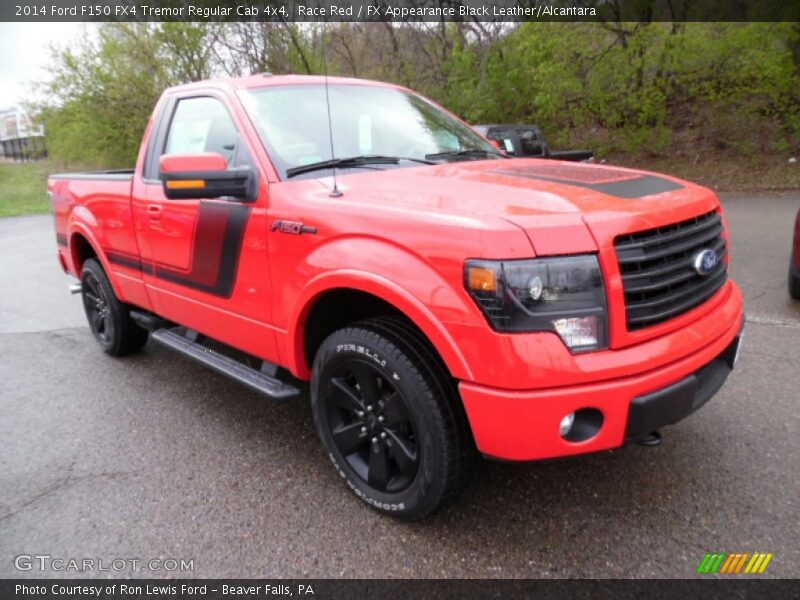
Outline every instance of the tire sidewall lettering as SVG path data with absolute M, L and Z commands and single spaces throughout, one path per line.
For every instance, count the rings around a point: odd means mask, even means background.
M 328 456 L 336 471 L 353 493 L 364 502 L 378 509 L 388 512 L 403 512 L 414 509 L 418 505 L 425 502 L 424 498 L 435 478 L 436 465 L 435 456 L 435 439 L 419 420 L 425 420 L 417 411 L 421 410 L 409 396 L 414 390 L 409 389 L 404 377 L 392 363 L 392 359 L 365 342 L 355 343 L 346 340 L 329 347 L 327 360 L 319 365 L 315 373 L 316 382 L 312 389 L 312 403 L 317 404 L 322 400 L 322 379 L 331 359 L 344 360 L 348 358 L 366 360 L 375 365 L 391 381 L 398 386 L 398 391 L 413 403 L 409 406 L 417 415 L 415 426 L 420 437 L 419 451 L 423 454 L 416 478 L 409 488 L 397 494 L 395 499 L 382 498 L 383 494 L 369 489 L 367 484 L 353 475 L 349 466 L 342 464 L 333 451 L 327 449 Z M 320 435 L 327 439 L 329 434 L 322 431 L 328 427 L 321 405 L 315 417 Z
M 345 481 L 348 487 L 363 501 L 377 508 L 387 511 L 396 511 L 405 510 L 406 507 L 404 502 L 394 503 L 387 503 L 373 498 L 368 495 L 355 484 L 351 480 L 340 466 L 333 454 L 329 452 L 328 455 L 335 468 L 339 474 Z
M 381 357 L 379 353 L 362 344 L 344 343 L 337 344 L 336 349 L 337 354 L 344 352 L 354 352 L 370 360 L 383 369 L 386 369 L 387 364 L 387 360 Z M 400 382 L 400 375 L 392 369 L 391 372 L 387 372 L 392 380 L 396 382 Z

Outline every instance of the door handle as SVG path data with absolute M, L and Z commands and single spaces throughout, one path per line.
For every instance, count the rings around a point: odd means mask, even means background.
M 152 219 L 160 219 L 163 211 L 163 206 L 156 204 L 152 204 L 147 206 L 146 211 L 148 216 Z

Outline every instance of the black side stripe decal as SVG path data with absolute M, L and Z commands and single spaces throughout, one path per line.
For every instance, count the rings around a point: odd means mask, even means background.
M 137 270 L 163 280 L 213 295 L 227 298 L 232 294 L 235 283 L 244 235 L 251 208 L 242 204 L 201 203 L 199 207 L 198 220 L 192 251 L 193 262 L 187 274 L 163 265 L 154 264 L 143 262 L 137 257 L 109 250 L 105 251 L 108 259 L 111 263 Z M 224 229 L 222 236 L 218 235 L 220 227 Z
M 167 281 L 202 291 L 216 296 L 229 297 L 233 290 L 245 227 L 250 213 L 250 207 L 242 204 L 212 204 L 202 203 L 200 207 L 197 231 L 194 241 L 193 257 L 196 257 L 188 275 L 157 265 L 155 267 L 155 277 Z M 210 284 L 200 281 L 200 273 L 205 265 L 197 264 L 198 257 L 201 262 L 204 253 L 218 259 L 219 264 L 214 283 Z M 203 224 L 217 219 L 225 219 L 225 228 L 221 247 L 215 248 L 215 242 L 207 238 Z
M 143 265 L 139 259 L 132 256 L 114 251 L 104 249 L 105 254 L 110 263 L 122 266 L 147 273 L 152 275 L 152 268 L 148 265 Z

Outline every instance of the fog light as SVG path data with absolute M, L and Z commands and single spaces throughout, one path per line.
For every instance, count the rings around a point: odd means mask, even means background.
M 573 425 L 575 418 L 575 413 L 573 412 L 567 415 L 561 420 L 560 427 L 560 435 L 563 437 L 567 436 L 571 429 Z
M 595 437 L 601 429 L 604 422 L 603 413 L 597 409 L 593 408 L 582 408 L 562 419 L 561 425 L 562 437 L 567 441 L 575 443 L 585 442 Z

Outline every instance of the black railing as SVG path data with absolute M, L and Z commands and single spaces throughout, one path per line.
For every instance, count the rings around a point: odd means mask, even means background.
M 47 157 L 47 150 L 44 136 L 31 136 L 29 137 L 13 138 L 0 141 L 0 159 L 20 161 L 32 161 L 41 160 Z

